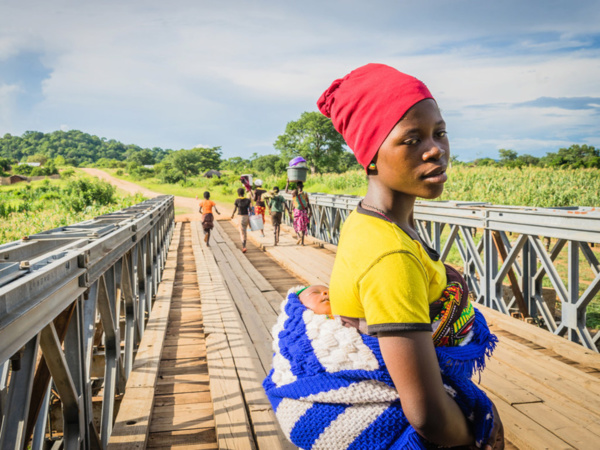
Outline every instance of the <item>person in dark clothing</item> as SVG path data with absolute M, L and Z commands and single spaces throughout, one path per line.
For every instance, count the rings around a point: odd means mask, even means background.
M 268 201 L 271 212 L 271 220 L 274 230 L 274 244 L 275 246 L 279 243 L 280 229 L 284 209 L 288 209 L 288 214 L 292 215 L 286 203 L 285 204 L 285 199 L 279 192 L 279 187 L 275 186 L 273 189 L 273 194 L 269 197 Z
M 244 253 L 247 251 L 246 246 L 247 234 L 247 230 L 249 223 L 248 210 L 251 204 L 251 200 L 245 197 L 245 189 L 240 187 L 237 191 L 238 195 L 238 199 L 235 200 L 234 205 L 234 210 L 232 214 L 231 219 L 233 219 L 237 210 L 240 220 L 240 235 L 242 242 L 242 252 Z

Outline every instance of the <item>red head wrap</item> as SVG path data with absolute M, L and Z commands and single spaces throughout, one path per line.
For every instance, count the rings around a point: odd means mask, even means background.
M 331 118 L 335 128 L 344 138 L 347 144 L 353 151 L 359 163 L 366 168 L 373 158 L 388 135 L 397 123 L 413 105 L 425 99 L 433 98 L 427 87 L 420 81 L 389 66 L 381 64 L 368 64 L 351 72 L 343 78 L 335 80 L 319 99 L 317 105 L 324 115 Z

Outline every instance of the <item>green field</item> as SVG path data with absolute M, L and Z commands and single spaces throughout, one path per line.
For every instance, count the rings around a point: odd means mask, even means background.
M 513 169 L 494 167 L 471 167 L 459 165 L 448 170 L 449 179 L 441 200 L 469 201 L 486 202 L 499 205 L 516 205 L 542 207 L 587 206 L 600 206 L 600 169 L 559 169 L 528 167 L 520 169 Z M 185 184 L 163 184 L 156 178 L 141 180 L 134 180 L 126 175 L 119 178 L 135 182 L 149 189 L 162 193 L 190 197 L 201 195 L 203 191 L 208 190 L 216 201 L 232 202 L 236 198 L 235 189 L 240 186 L 238 175 L 226 173 L 222 179 L 207 179 L 200 177 L 189 178 Z M 342 174 L 323 174 L 309 175 L 304 188 L 309 192 L 365 196 L 368 182 L 363 171 L 353 171 Z M 276 185 L 285 188 L 286 177 L 261 174 L 255 174 L 255 178 L 262 178 L 268 190 Z M 117 176 L 115 170 L 108 170 L 113 176 Z
M 29 183 L 20 183 L 9 186 L 0 186 L 0 244 L 20 239 L 26 236 L 58 227 L 73 224 L 128 207 L 143 200 L 142 196 L 129 196 L 120 194 L 109 184 L 82 175 L 78 175 L 66 180 L 42 180 Z

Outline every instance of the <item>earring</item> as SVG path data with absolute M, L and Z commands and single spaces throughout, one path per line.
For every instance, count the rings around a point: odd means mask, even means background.
M 369 169 L 367 170 L 376 170 L 376 164 L 373 162 L 369 164 L 367 168 Z

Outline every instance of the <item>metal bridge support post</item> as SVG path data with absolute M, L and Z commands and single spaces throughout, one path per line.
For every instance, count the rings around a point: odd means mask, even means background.
M 527 307 L 530 316 L 536 318 L 538 313 L 535 296 L 537 289 L 533 278 L 537 271 L 536 262 L 536 255 L 534 250 L 533 250 L 529 241 L 526 241 L 523 247 L 522 254 L 522 265 L 521 288 Z M 540 291 L 539 294 L 542 295 L 541 288 L 541 278 L 540 280 L 539 287 Z
M 7 396 L 8 398 L 7 386 L 8 376 L 10 364 L 10 360 L 8 360 L 0 365 L 0 431 L 2 426 L 2 422 L 7 409 Z
M 440 255 L 442 251 L 441 244 L 441 236 L 443 228 L 443 224 L 439 222 L 434 222 L 433 227 L 433 237 L 432 241 L 433 241 L 434 248 Z
M 484 248 L 484 273 L 481 275 L 484 295 L 484 305 L 498 311 L 502 311 L 497 299 L 499 294 L 500 299 L 502 299 L 501 287 L 499 288 L 500 292 L 495 292 L 495 286 L 494 279 L 498 272 L 498 254 L 493 239 L 491 230 L 487 229 L 483 232 Z
M 572 341 L 578 342 L 590 349 L 596 349 L 594 341 L 586 327 L 586 308 L 589 301 L 585 297 L 592 297 L 588 295 L 589 291 L 589 287 L 584 294 L 583 298 L 580 301 L 579 290 L 579 253 L 580 243 L 576 241 L 569 241 L 568 250 L 568 289 L 567 302 L 563 301 L 562 308 L 562 320 L 556 332 L 563 334 L 566 330 L 567 338 Z
M 49 408 L 49 404 L 52 387 L 52 382 L 50 382 L 46 391 L 36 422 L 31 446 L 31 450 L 43 450 L 45 442 L 46 429 L 48 421 Z
M 25 428 L 27 421 L 38 350 L 40 338 L 38 334 L 26 344 L 23 354 L 20 361 L 20 370 L 12 372 L 10 383 L 8 386 L 8 398 L 7 405 L 19 405 L 12 408 L 6 407 L 6 409 L 0 432 L 0 449 L 5 450 L 21 450 L 25 444 Z
M 52 322 L 42 330 L 40 334 L 40 345 L 53 380 L 58 391 L 62 406 L 64 422 L 64 447 L 69 450 L 79 448 L 83 435 L 84 427 L 83 410 L 81 406 L 80 396 L 78 395 L 76 385 L 78 376 L 72 377 L 66 357 L 62 350 L 60 341 L 53 323 Z M 71 355 L 70 358 L 76 358 L 76 356 Z M 72 319 L 71 323 L 78 321 Z

